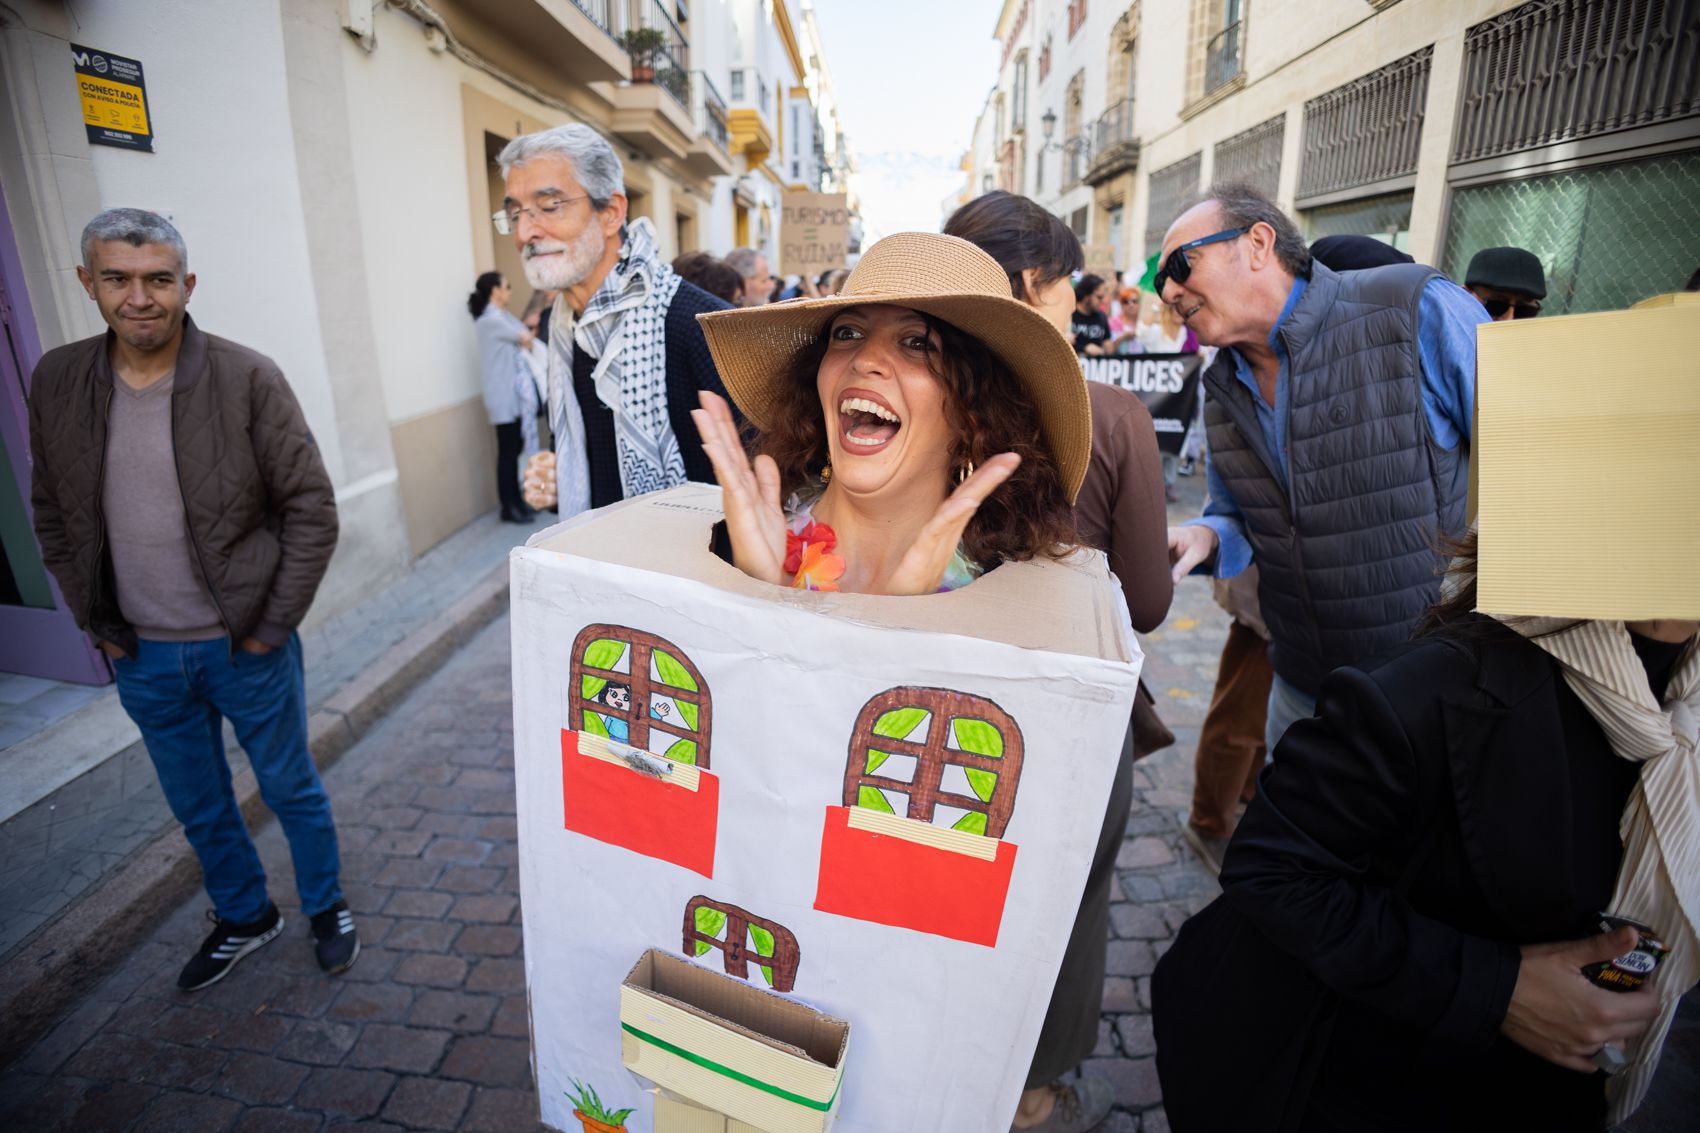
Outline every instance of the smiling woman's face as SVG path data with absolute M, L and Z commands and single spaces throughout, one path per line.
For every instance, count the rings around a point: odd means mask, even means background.
M 946 390 L 927 362 L 941 346 L 918 312 L 896 306 L 875 305 L 852 308 L 837 316 L 828 327 L 826 349 L 817 373 L 817 389 L 825 421 L 834 483 L 855 495 L 889 495 L 895 499 L 915 491 L 942 493 L 947 481 L 952 435 L 945 411 Z

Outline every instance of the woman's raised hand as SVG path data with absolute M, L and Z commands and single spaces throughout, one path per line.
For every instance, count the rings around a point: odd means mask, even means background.
M 884 592 L 893 595 L 918 595 L 936 593 L 946 570 L 960 543 L 964 529 L 982 504 L 1019 466 L 1020 456 L 1012 452 L 998 455 L 985 461 L 940 505 L 899 564 Z
M 723 493 L 723 508 L 733 551 L 733 563 L 748 575 L 780 586 L 788 582 L 784 571 L 787 526 L 780 496 L 780 476 L 773 458 L 759 455 L 752 466 L 745 452 L 727 402 L 715 393 L 699 391 L 700 408 L 691 412 Z

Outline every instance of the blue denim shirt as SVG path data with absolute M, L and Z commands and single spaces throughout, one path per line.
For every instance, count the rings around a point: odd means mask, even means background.
M 1477 325 L 1491 320 L 1482 305 L 1467 291 L 1447 279 L 1437 277 L 1426 283 L 1419 301 L 1418 353 L 1422 377 L 1422 401 L 1434 441 L 1445 450 L 1469 444 L 1474 400 Z M 1286 434 L 1290 388 L 1287 355 L 1276 334 L 1304 292 L 1308 281 L 1297 278 L 1268 338 L 1279 360 L 1274 407 L 1264 401 L 1249 363 L 1229 347 L 1237 379 L 1253 391 L 1258 420 L 1270 451 L 1282 455 L 1282 462 L 1275 472 L 1283 491 L 1290 491 Z M 1214 573 L 1221 578 L 1235 577 L 1251 563 L 1253 553 L 1240 510 L 1206 455 L 1207 498 L 1202 517 L 1187 523 L 1212 527 L 1220 540 Z M 1205 573 L 1202 565 L 1193 573 Z

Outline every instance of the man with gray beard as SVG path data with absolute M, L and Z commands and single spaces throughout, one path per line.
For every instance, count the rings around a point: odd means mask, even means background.
M 547 474 L 548 454 L 535 459 L 526 476 L 527 502 L 536 507 L 557 505 L 563 517 L 691 480 L 714 483 L 713 469 L 689 415 L 704 390 L 727 396 L 695 317 L 728 305 L 678 277 L 659 253 L 654 225 L 647 217 L 628 221 L 622 161 L 607 141 L 587 126 L 572 124 L 513 139 L 497 157 L 505 182 L 504 206 L 493 217 L 498 233 L 512 236 L 532 287 L 560 292 L 552 313 L 548 371 L 549 418 L 555 437 L 554 476 Z

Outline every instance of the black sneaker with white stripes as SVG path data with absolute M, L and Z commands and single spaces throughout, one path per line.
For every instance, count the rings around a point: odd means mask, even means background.
M 268 904 L 265 914 L 254 922 L 242 924 L 220 920 L 214 911 L 208 909 L 207 916 L 216 926 L 180 973 L 177 986 L 184 991 L 199 990 L 220 980 L 239 959 L 270 941 L 282 931 L 284 921 L 275 904 Z
M 338 974 L 347 970 L 353 965 L 359 953 L 359 942 L 352 916 L 345 901 L 338 900 L 332 907 L 311 917 L 312 930 L 316 939 L 315 950 L 319 965 L 327 973 Z

